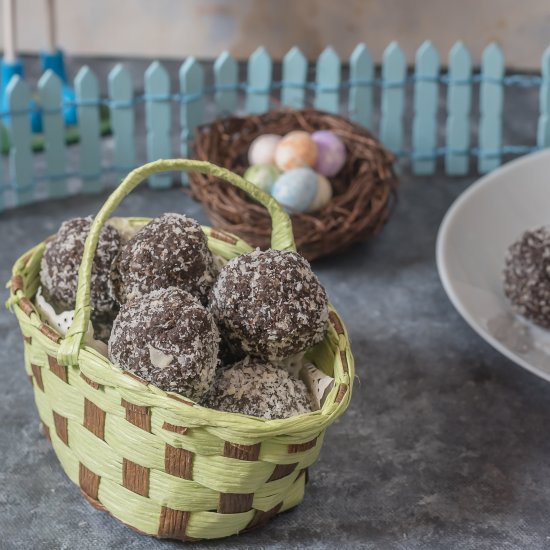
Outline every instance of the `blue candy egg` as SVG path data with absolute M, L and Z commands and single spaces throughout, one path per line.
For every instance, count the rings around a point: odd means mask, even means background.
M 312 169 L 305 167 L 299 167 L 290 170 L 284 173 L 277 179 L 272 188 L 272 196 L 288 210 L 302 212 L 308 209 L 315 199 L 317 192 L 317 181 L 318 175 Z

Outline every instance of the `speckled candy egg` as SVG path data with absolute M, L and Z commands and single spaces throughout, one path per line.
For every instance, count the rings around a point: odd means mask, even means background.
M 258 187 L 267 193 L 270 193 L 274 183 L 280 174 L 280 171 L 273 164 L 258 164 L 249 167 L 244 174 L 245 179 L 253 183 Z
M 63 222 L 55 237 L 47 242 L 41 262 L 40 280 L 45 296 L 57 310 L 74 310 L 77 290 L 77 277 L 84 250 L 84 245 L 92 224 L 92 217 L 74 218 Z M 100 231 L 97 249 L 93 259 L 91 283 L 91 305 L 93 310 L 92 314 L 99 312 L 111 312 L 116 306 L 110 279 L 111 268 L 121 245 L 121 239 L 117 230 L 107 223 Z
M 121 306 L 120 312 L 114 322 L 108 345 L 108 353 L 111 361 L 125 370 L 131 371 L 147 381 L 166 391 L 174 391 L 195 400 L 200 399 L 210 388 L 216 371 L 219 339 L 219 332 L 212 316 L 197 299 L 187 292 L 177 288 L 172 287 L 157 290 L 130 300 Z
M 330 131 L 323 130 L 315 132 L 311 135 L 312 140 L 316 143 L 318 153 L 316 162 L 314 167 L 317 172 L 325 176 L 330 177 L 335 175 L 340 171 L 344 164 L 346 159 L 346 151 L 345 146 L 341 139 L 334 133 Z
M 202 404 L 221 411 L 238 413 L 268 419 L 280 419 L 307 413 L 312 411 L 312 401 L 304 382 L 291 376 L 286 370 L 268 363 L 264 363 L 248 357 L 240 362 L 218 371 L 212 387 Z
M 257 137 L 251 144 L 248 151 L 248 160 L 250 165 L 261 164 L 275 164 L 275 152 L 279 143 L 282 140 L 281 136 L 274 134 L 265 134 Z
M 504 293 L 511 303 L 515 312 L 547 329 L 550 328 L 550 226 L 543 226 L 525 232 L 509 248 L 507 252 L 503 274 L 504 280 Z
M 275 152 L 275 164 L 283 171 L 287 171 L 297 167 L 306 166 L 313 167 L 317 159 L 317 146 L 310 134 L 304 131 L 293 131 L 284 136 L 279 143 Z
M 328 315 L 328 299 L 324 289 L 304 258 L 296 252 L 273 250 L 262 251 L 258 250 L 231 259 L 222 269 L 211 291 L 209 302 L 209 307 L 218 324 L 222 336 L 230 347 L 241 350 L 246 354 L 268 361 L 286 359 L 306 350 L 322 340 L 327 327 Z
M 308 209 L 315 199 L 317 192 L 317 175 L 311 168 L 299 167 L 288 171 L 282 174 L 276 181 L 272 188 L 272 196 L 283 205 L 286 209 L 302 212 Z
M 332 199 L 333 193 L 332 185 L 326 177 L 320 174 L 319 174 L 317 178 L 317 192 L 315 197 L 307 212 L 316 212 L 320 210 L 326 206 L 330 201 Z

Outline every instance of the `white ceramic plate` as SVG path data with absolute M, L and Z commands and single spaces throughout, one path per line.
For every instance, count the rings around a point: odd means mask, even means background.
M 550 149 L 518 159 L 509 163 L 482 178 L 466 190 L 449 209 L 439 229 L 436 250 L 438 271 L 445 290 L 456 309 L 476 332 L 496 349 L 513 361 L 550 382 L 550 332 L 539 328 L 514 315 L 502 289 L 502 272 L 506 250 L 525 230 L 550 223 Z

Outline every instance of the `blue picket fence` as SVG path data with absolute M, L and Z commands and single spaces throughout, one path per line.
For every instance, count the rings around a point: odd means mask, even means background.
M 550 145 L 550 47 L 542 57 L 540 76 L 506 75 L 503 51 L 493 43 L 484 50 L 480 70 L 474 73 L 470 52 L 462 43 L 457 43 L 443 60 L 434 45 L 426 41 L 416 52 L 414 67 L 408 69 L 404 53 L 398 43 L 393 42 L 385 50 L 380 70 L 375 65 L 366 44 L 359 44 L 344 65 L 332 47 L 326 48 L 316 62 L 314 71 L 309 71 L 309 62 L 296 46 L 282 60 L 280 80 L 275 80 L 272 59 L 264 48 L 258 48 L 248 59 L 246 79 L 239 80 L 239 64 L 229 53 L 223 52 L 212 66 L 212 76 L 195 58 L 187 58 L 180 68 L 178 90 L 172 90 L 169 74 L 160 62 L 154 60 L 144 73 L 144 93 L 138 93 L 127 69 L 120 63 L 108 74 L 107 96 L 101 98 L 98 79 L 90 68 L 82 66 L 74 80 L 80 139 L 77 145 L 66 146 L 61 81 L 50 71 L 41 76 L 34 94 L 25 80 L 14 76 L 7 89 L 8 112 L 0 113 L 0 140 L 9 138 L 9 153 L 0 170 L 0 210 L 47 198 L 59 198 L 69 194 L 97 192 L 140 163 L 158 158 L 190 155 L 194 129 L 214 117 L 232 114 L 260 113 L 279 107 L 300 108 L 310 106 L 333 113 L 341 113 L 371 130 L 395 153 L 403 169 L 419 175 L 433 174 L 439 166 L 449 175 L 465 175 L 470 170 L 472 157 L 477 159 L 477 172 L 485 173 L 500 165 L 505 156 L 527 153 Z M 539 113 L 536 138 L 531 145 L 509 145 L 502 142 L 504 90 L 512 86 L 535 87 L 540 90 Z M 33 153 L 29 114 L 38 104 L 43 116 L 44 152 Z M 100 108 L 109 110 L 112 135 L 102 138 L 100 130 Z M 173 185 L 173 176 L 164 174 L 150 178 L 150 187 L 162 189 Z M 136 140 L 138 133 L 147 137 L 144 152 L 137 151 Z M 68 159 L 68 147 L 76 148 L 77 164 L 71 168 Z M 144 128 L 136 124 L 137 108 L 144 108 Z M 412 105 L 412 128 L 405 125 L 408 104 Z M 110 162 L 105 162 L 103 149 L 106 139 L 110 144 Z M 479 96 L 479 113 L 471 112 L 475 93 Z M 437 134 L 440 121 L 445 121 L 443 136 Z M 174 108 L 179 109 L 179 117 L 173 118 Z

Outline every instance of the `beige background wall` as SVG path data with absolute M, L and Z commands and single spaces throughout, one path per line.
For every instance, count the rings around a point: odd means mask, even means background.
M 424 39 L 431 38 L 445 53 L 456 40 L 461 39 L 470 46 L 477 61 L 484 44 L 496 39 L 505 49 L 508 66 L 533 68 L 538 66 L 541 54 L 550 41 L 550 2 L 546 0 L 123 0 L 57 0 L 58 30 L 60 42 L 68 53 L 108 56 L 184 57 L 191 54 L 202 57 L 214 57 L 226 48 L 240 58 L 248 56 L 257 45 L 264 44 L 274 57 L 281 57 L 291 45 L 297 44 L 312 58 L 327 44 L 332 44 L 342 56 L 348 56 L 356 42 L 365 41 L 378 60 L 389 40 L 398 39 L 412 60 L 415 50 Z M 17 0 L 19 41 L 21 51 L 32 52 L 42 47 L 46 39 L 44 13 L 46 0 Z

